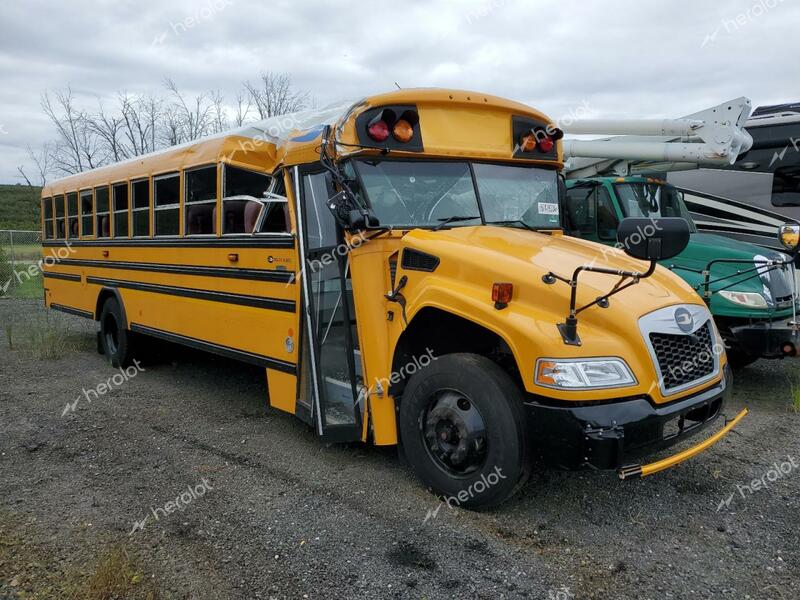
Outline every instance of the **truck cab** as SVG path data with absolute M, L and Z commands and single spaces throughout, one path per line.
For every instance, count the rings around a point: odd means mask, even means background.
M 571 235 L 609 245 L 617 244 L 617 227 L 623 219 L 631 217 L 647 218 L 678 217 L 685 219 L 690 225 L 690 241 L 683 252 L 661 264 L 681 277 L 705 300 L 725 341 L 730 365 L 741 368 L 760 358 L 780 358 L 797 354 L 797 330 L 792 324 L 796 310 L 797 297 L 792 259 L 785 253 L 711 233 L 699 232 L 684 201 L 683 192 L 662 180 L 646 177 L 597 177 L 567 181 L 565 221 L 566 231 Z

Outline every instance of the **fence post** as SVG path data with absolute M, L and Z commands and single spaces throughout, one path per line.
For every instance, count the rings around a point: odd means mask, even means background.
M 12 287 L 16 284 L 14 282 L 16 278 L 15 257 L 13 238 L 13 230 L 9 230 L 10 241 L 10 245 L 11 267 L 11 285 Z

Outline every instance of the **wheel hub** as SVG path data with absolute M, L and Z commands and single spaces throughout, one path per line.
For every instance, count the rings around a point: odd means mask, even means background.
M 432 399 L 423 421 L 423 432 L 428 450 L 439 466 L 452 473 L 459 475 L 465 475 L 480 469 L 485 461 L 487 448 L 485 424 L 482 417 L 471 401 L 462 394 L 454 391 L 445 391 Z

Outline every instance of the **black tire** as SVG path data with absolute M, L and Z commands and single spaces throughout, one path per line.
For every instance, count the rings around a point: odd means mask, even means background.
M 738 370 L 746 367 L 758 360 L 759 356 L 751 354 L 737 348 L 731 348 L 726 351 L 728 362 L 732 369 Z
M 514 494 L 527 480 L 531 467 L 529 436 L 520 390 L 506 373 L 492 361 L 479 355 L 459 353 L 439 357 L 412 377 L 403 393 L 399 413 L 399 428 L 404 454 L 414 473 L 433 492 L 446 500 L 450 506 L 469 508 L 484 508 L 500 504 Z
M 103 352 L 113 367 L 117 368 L 130 366 L 133 362 L 136 343 L 136 334 L 124 328 L 124 321 L 121 308 L 116 298 L 108 298 L 103 305 L 100 316 L 100 335 Z

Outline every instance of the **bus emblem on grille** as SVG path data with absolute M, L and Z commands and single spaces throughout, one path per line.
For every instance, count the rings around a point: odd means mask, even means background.
M 690 333 L 694 328 L 694 318 L 690 311 L 683 307 L 679 307 L 674 314 L 675 321 L 680 330 L 686 333 Z

